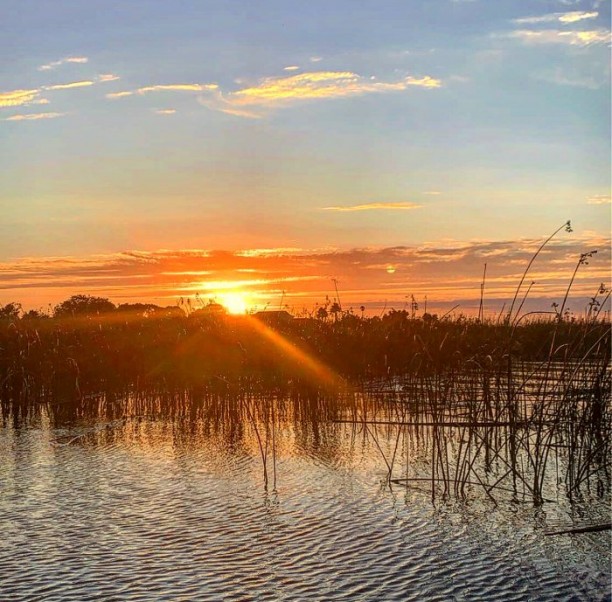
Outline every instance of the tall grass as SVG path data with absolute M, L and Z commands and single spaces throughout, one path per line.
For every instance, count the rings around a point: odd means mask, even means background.
M 124 318 L 114 315 L 77 318 L 0 322 L 0 393 L 3 405 L 60 396 L 68 399 L 103 390 L 123 392 L 145 389 L 178 389 L 188 387 L 204 387 L 212 391 L 243 387 L 284 390 L 295 385 L 318 388 L 319 384 L 308 371 L 257 329 L 250 317 L 218 317 Z M 472 370 L 477 365 L 494 366 L 501 373 L 516 360 L 542 363 L 607 361 L 610 338 L 610 325 L 600 320 L 563 321 L 536 319 L 516 322 L 509 333 L 507 325 L 466 319 L 411 318 L 406 311 L 391 311 L 381 317 L 360 318 L 348 314 L 336 321 L 296 320 L 276 327 L 279 335 L 353 384 L 391 381 L 402 376 L 430 374 L 449 375 Z M 515 379 L 510 375 L 507 379 L 510 387 Z
M 162 410 L 167 414 L 250 426 L 257 442 L 265 481 L 275 485 L 277 437 L 290 402 L 291 415 L 318 429 L 331 419 L 347 421 L 370 436 L 384 459 L 390 481 L 399 482 L 395 473 L 402 448 L 428 449 L 428 475 L 405 474 L 403 484 L 427 479 L 433 496 L 463 498 L 476 487 L 493 500 L 497 492 L 510 491 L 515 499 L 527 497 L 536 504 L 544 503 L 553 473 L 573 498 L 591 487 L 610 490 L 611 415 L 610 324 L 600 313 L 610 297 L 605 286 L 596 291 L 584 316 L 569 318 L 565 306 L 578 271 L 596 253 L 592 250 L 580 256 L 562 301 L 549 313 L 521 313 L 531 285 L 524 287 L 528 272 L 544 246 L 570 222 L 557 229 L 538 249 L 522 275 L 507 313 L 496 320 L 484 318 L 483 305 L 486 270 L 481 284 L 481 302 L 478 318 L 452 318 L 392 310 L 371 318 L 344 312 L 339 304 L 333 318 L 305 318 L 275 323 L 272 336 L 254 317 L 161 312 L 112 310 L 78 315 L 73 311 L 59 312 L 55 318 L 28 315 L 20 318 L 16 309 L 0 320 L 0 409 L 5 420 L 21 421 L 44 409 L 59 423 L 87 414 L 115 417 Z M 338 378 L 323 380 L 318 365 Z M 342 391 L 330 390 L 331 383 L 343 383 Z

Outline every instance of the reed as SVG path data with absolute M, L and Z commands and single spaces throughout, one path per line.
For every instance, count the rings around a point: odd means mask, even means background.
M 486 320 L 483 314 L 485 271 L 478 318 L 421 316 L 415 304 L 410 311 L 387 311 L 377 317 L 357 316 L 338 308 L 332 321 L 324 316 L 289 320 L 264 328 L 255 318 L 162 311 L 148 305 L 128 312 L 96 299 L 85 298 L 86 312 L 78 313 L 83 298 L 63 303 L 54 317 L 21 313 L 15 303 L 0 318 L 0 410 L 5 421 L 21 422 L 45 411 L 59 425 L 85 415 L 97 415 L 103 420 L 162 414 L 178 419 L 205 421 L 209 428 L 250 429 L 257 444 L 266 487 L 271 477 L 275 489 L 278 440 L 283 421 L 292 415 L 302 427 L 322 432 L 348 422 L 371 440 L 384 459 L 389 485 L 398 482 L 394 475 L 402 450 L 417 447 L 428 452 L 428 475 L 411 474 L 407 464 L 404 484 L 427 477 L 433 499 L 465 498 L 475 487 L 494 500 L 497 492 L 512 492 L 514 499 L 544 504 L 553 481 L 562 481 L 569 497 L 610 490 L 611 413 L 610 324 L 601 314 L 611 292 L 602 284 L 594 294 L 585 315 L 566 319 L 566 304 L 578 271 L 596 252 L 581 254 L 562 300 L 553 312 L 520 314 L 531 288 L 524 286 L 527 274 L 543 247 L 570 222 L 557 229 L 537 250 L 523 274 L 504 319 Z

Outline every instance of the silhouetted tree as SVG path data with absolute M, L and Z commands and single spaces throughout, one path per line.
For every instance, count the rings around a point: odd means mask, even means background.
M 23 314 L 22 319 L 25 320 L 43 319 L 47 319 L 51 316 L 39 310 L 36 310 L 32 309 Z
M 157 314 L 165 309 L 155 304 L 145 303 L 123 303 L 125 304 L 120 304 L 117 308 L 118 311 L 135 315 L 140 316 L 147 316 L 153 314 Z
M 109 300 L 105 298 L 97 297 L 86 295 L 74 295 L 56 306 L 54 310 L 54 317 L 88 316 L 101 314 L 111 312 L 115 310 L 115 305 Z
M 11 302 L 0 308 L 0 319 L 14 320 L 18 319 L 21 311 L 21 304 L 15 302 Z

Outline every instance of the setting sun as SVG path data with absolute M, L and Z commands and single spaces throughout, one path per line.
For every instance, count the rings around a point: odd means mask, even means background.
M 226 293 L 222 293 L 216 296 L 217 301 L 226 308 L 229 313 L 234 314 L 245 314 L 249 308 L 249 304 L 247 298 L 247 294 L 240 292 L 228 292 Z

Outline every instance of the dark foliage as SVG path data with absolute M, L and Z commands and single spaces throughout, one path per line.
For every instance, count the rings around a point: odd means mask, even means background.
M 124 390 L 136 387 L 171 387 L 212 386 L 217 382 L 252 383 L 283 387 L 289 382 L 308 382 L 316 377 L 298 354 L 306 354 L 350 382 L 392 378 L 407 374 L 448 374 L 487 365 L 505 372 L 508 360 L 533 361 L 557 361 L 580 360 L 586 355 L 608 363 L 610 347 L 610 325 L 600 321 L 526 321 L 516 326 L 467 319 L 441 320 L 429 315 L 413 319 L 407 311 L 391 311 L 382 317 L 364 318 L 346 313 L 336 319 L 298 319 L 261 327 L 261 322 L 250 316 L 194 315 L 187 317 L 179 310 L 144 305 L 116 307 L 102 299 L 79 296 L 60 304 L 54 318 L 32 315 L 0 321 L 0 390 L 3 401 L 58 392 L 80 394 L 110 389 Z M 275 333 L 273 337 L 262 334 L 262 328 Z

